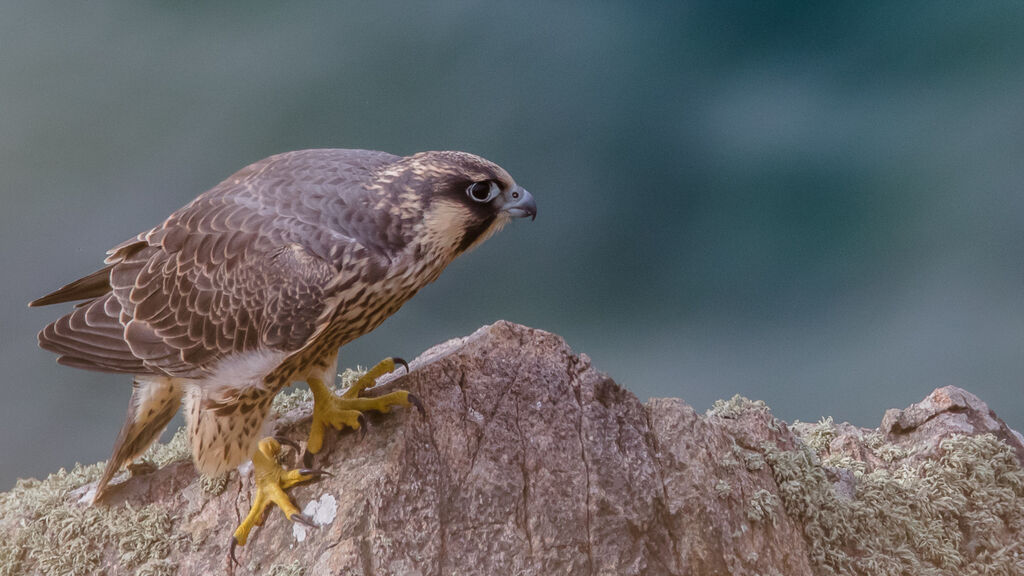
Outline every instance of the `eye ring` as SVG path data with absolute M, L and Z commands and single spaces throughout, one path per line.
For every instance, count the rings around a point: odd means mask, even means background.
M 499 190 L 495 182 L 491 181 L 481 181 L 472 183 L 467 189 L 467 195 L 476 202 L 484 203 L 490 201 L 498 194 Z

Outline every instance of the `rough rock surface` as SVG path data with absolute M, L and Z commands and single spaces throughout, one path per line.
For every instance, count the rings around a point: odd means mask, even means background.
M 247 509 L 253 490 L 248 474 L 233 473 L 220 485 L 197 476 L 188 460 L 171 461 L 155 472 L 141 473 L 121 484 L 106 507 L 80 504 L 100 467 L 84 467 L 40 481 L 24 481 L 0 499 L 0 575 L 27 573 L 251 574 L 438 575 L 648 574 L 652 575 L 969 574 L 1024 574 L 1024 443 L 977 398 L 958 388 L 944 388 L 903 411 L 888 411 L 879 431 L 824 421 L 790 426 L 774 418 L 765 404 L 736 397 L 700 414 L 678 399 L 654 399 L 644 405 L 552 334 L 502 321 L 431 349 L 412 363 L 412 373 L 381 382 L 375 390 L 408 389 L 423 399 L 425 415 L 410 409 L 372 418 L 365 437 L 341 434 L 320 464 L 334 476 L 292 490 L 293 499 L 322 526 L 312 530 L 291 524 L 275 509 L 239 552 L 237 568 L 228 561 L 230 534 Z M 279 419 L 278 430 L 300 442 L 308 429 L 309 404 L 300 403 Z

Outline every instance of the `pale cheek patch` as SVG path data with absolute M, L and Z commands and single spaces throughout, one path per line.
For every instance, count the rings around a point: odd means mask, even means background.
M 423 238 L 427 244 L 448 249 L 457 246 L 465 232 L 465 224 L 471 216 L 468 209 L 460 204 L 449 201 L 435 201 L 424 216 Z

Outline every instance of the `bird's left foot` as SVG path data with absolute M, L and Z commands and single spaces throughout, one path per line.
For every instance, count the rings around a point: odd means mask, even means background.
M 374 397 L 363 397 L 359 395 L 364 391 L 374 386 L 378 377 L 392 372 L 400 365 L 409 370 L 408 364 L 400 358 L 386 358 L 363 375 L 348 389 L 340 395 L 336 395 L 323 381 L 312 377 L 307 382 L 314 396 L 314 409 L 310 433 L 307 445 L 307 455 L 319 453 L 323 447 L 324 435 L 328 427 L 341 430 L 347 427 L 357 430 L 364 429 L 365 419 L 362 413 L 368 411 L 389 412 L 393 406 L 405 406 L 414 405 L 422 412 L 422 404 L 416 396 L 403 389 Z
M 277 505 L 290 521 L 313 526 L 311 519 L 300 512 L 285 491 L 298 484 L 318 479 L 328 473 L 317 470 L 303 469 L 285 470 L 280 463 L 282 447 L 280 441 L 274 438 L 265 438 L 258 443 L 258 449 L 253 457 L 253 475 L 257 488 L 249 513 L 233 534 L 230 552 L 231 560 L 235 562 L 234 551 L 236 546 L 244 546 L 253 527 L 262 525 L 271 504 Z

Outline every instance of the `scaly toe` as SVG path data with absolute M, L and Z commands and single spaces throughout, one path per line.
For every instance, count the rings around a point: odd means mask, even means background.
M 257 487 L 249 512 L 233 534 L 230 554 L 234 562 L 234 549 L 238 546 L 244 546 L 253 528 L 262 525 L 272 506 L 278 506 L 290 520 L 308 524 L 309 518 L 301 514 L 285 491 L 293 486 L 321 478 L 326 472 L 308 468 L 287 470 L 283 469 L 278 462 L 281 450 L 281 440 L 273 438 L 266 438 L 260 441 L 257 452 L 253 456 L 253 480 Z

